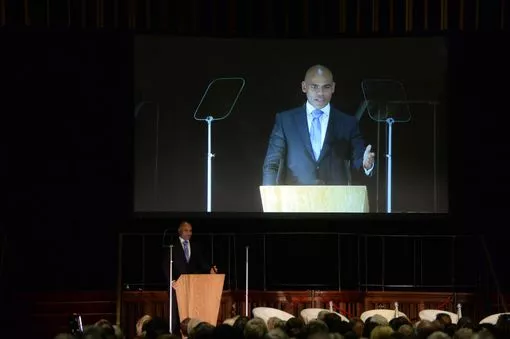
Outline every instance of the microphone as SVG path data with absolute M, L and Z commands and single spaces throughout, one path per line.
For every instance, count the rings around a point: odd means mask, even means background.
M 167 230 L 166 228 L 163 234 L 162 241 L 162 247 L 170 247 L 167 245 L 165 245 L 165 241 L 168 231 L 171 230 L 173 231 L 173 229 L 168 228 Z

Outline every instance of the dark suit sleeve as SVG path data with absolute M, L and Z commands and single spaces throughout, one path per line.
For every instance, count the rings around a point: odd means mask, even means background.
M 286 151 L 286 141 L 282 123 L 282 118 L 280 114 L 277 114 L 272 132 L 269 139 L 269 144 L 263 166 L 263 176 L 262 185 L 276 185 L 278 182 L 278 174 L 284 162 Z

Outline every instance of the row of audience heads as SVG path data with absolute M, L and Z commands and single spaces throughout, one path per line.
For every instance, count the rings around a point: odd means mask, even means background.
M 179 337 L 181 336 L 191 339 L 209 339 L 214 338 L 237 339 L 281 339 L 294 338 L 298 339 L 307 338 L 319 339 L 323 338 L 331 339 L 368 338 L 372 339 L 393 338 L 415 338 L 419 339 L 434 338 L 450 338 L 469 339 L 474 338 L 475 333 L 479 339 L 502 338 L 510 339 L 510 316 L 500 316 L 496 325 L 486 324 L 478 325 L 466 317 L 459 319 L 458 324 L 453 324 L 449 314 L 438 314 L 435 321 L 422 320 L 413 324 L 405 317 L 398 317 L 389 321 L 383 317 L 375 314 L 364 322 L 358 318 L 353 318 L 348 322 L 344 321 L 336 314 L 325 311 L 319 313 L 318 319 L 310 321 L 306 325 L 304 320 L 300 318 L 290 318 L 287 322 L 273 316 L 266 320 L 258 318 L 249 319 L 248 317 L 238 316 L 225 320 L 223 324 L 216 327 L 198 319 L 188 318 L 181 322 Z M 137 324 L 137 333 L 140 338 L 155 339 L 171 338 L 160 336 L 168 332 L 168 324 L 161 319 L 143 316 Z M 437 335 L 431 337 L 432 333 Z

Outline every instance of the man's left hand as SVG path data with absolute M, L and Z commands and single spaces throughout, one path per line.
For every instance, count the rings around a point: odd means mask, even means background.
M 372 168 L 374 166 L 375 160 L 375 153 L 371 152 L 371 145 L 368 145 L 365 150 L 363 158 L 363 165 L 364 169 L 368 170 Z
M 212 266 L 214 267 L 211 267 L 210 272 L 210 274 L 216 274 L 218 271 L 216 266 Z

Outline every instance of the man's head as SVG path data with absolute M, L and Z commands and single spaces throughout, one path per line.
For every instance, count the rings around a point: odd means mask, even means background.
M 352 329 L 353 332 L 356 333 L 357 337 L 362 337 L 364 325 L 363 321 L 359 318 L 352 318 L 351 317 L 350 322 Z
M 318 320 L 322 320 L 323 321 L 326 315 L 330 313 L 330 311 L 328 310 L 322 310 L 318 313 L 317 318 Z
M 184 337 L 188 337 L 188 330 L 187 332 L 189 321 L 190 323 L 190 318 L 188 317 L 183 320 L 182 320 L 180 324 L 180 328 L 181 332 Z
M 438 320 L 441 324 L 446 326 L 452 324 L 452 321 L 450 315 L 446 313 L 438 313 L 436 316 L 436 320 Z
M 335 90 L 335 84 L 332 73 L 327 67 L 320 65 L 315 65 L 308 69 L 305 75 L 305 78 L 302 83 L 302 90 L 306 95 L 309 103 L 316 109 L 322 109 L 329 103 Z
M 268 330 L 265 321 L 259 318 L 253 318 L 246 323 L 244 330 L 244 338 L 247 339 L 262 339 L 267 334 Z
M 184 221 L 179 225 L 178 232 L 179 236 L 183 239 L 186 240 L 190 240 L 192 235 L 192 227 L 190 223 L 186 221 Z
M 136 335 L 139 336 L 144 336 L 144 327 L 152 318 L 151 316 L 146 314 L 139 319 L 136 324 Z

